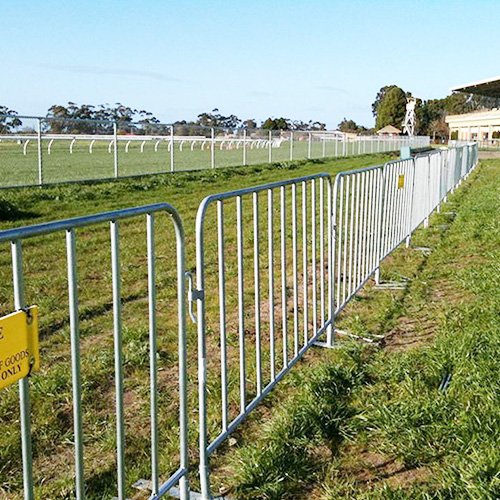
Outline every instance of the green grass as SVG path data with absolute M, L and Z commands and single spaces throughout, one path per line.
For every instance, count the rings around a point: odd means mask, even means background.
M 71 141 L 60 140 L 54 141 L 48 154 L 49 140 L 42 140 L 43 170 L 43 179 L 45 183 L 114 178 L 114 154 L 109 151 L 107 142 L 94 142 L 92 155 L 89 152 L 90 141 L 77 141 L 74 145 L 72 155 L 69 151 Z M 38 184 L 38 161 L 36 141 L 31 140 L 26 149 L 26 155 L 23 154 L 23 145 L 8 141 L 0 141 L 0 186 L 33 185 Z M 125 153 L 125 144 L 120 142 L 118 148 L 119 175 L 123 177 L 166 172 L 170 172 L 170 153 L 166 142 L 161 143 L 155 153 L 154 142 L 148 141 L 141 154 L 141 141 L 134 141 Z M 181 152 L 177 143 L 174 152 L 174 171 L 209 169 L 211 165 L 211 153 L 207 143 L 202 151 L 200 143 L 191 151 L 189 142 L 185 142 Z M 215 150 L 215 167 L 240 166 L 243 162 L 243 148 L 221 149 L 218 144 Z M 325 143 L 325 152 L 321 141 L 313 141 L 311 147 L 311 158 L 316 159 L 343 155 L 341 149 L 332 142 Z M 269 156 L 268 148 L 251 148 L 247 146 L 247 165 L 267 164 Z M 290 159 L 290 145 L 285 141 L 281 146 L 272 150 L 272 162 L 282 162 Z M 305 160 L 308 155 L 308 142 L 295 140 L 293 148 L 293 160 Z M 357 155 L 357 146 L 351 143 L 347 147 L 346 155 Z M 372 147 L 376 150 L 378 144 L 374 143 Z
M 194 219 L 199 202 L 209 194 L 326 171 L 332 175 L 341 170 L 381 163 L 390 159 L 389 155 L 375 155 L 355 158 L 311 161 L 151 176 L 114 182 L 5 190 L 0 193 L 0 216 L 2 229 L 168 200 L 180 211 L 186 228 L 187 267 L 194 268 Z M 42 368 L 31 380 L 34 465 L 37 498 L 71 497 L 73 489 L 72 409 L 65 243 L 63 233 L 25 241 L 24 247 L 26 302 L 40 305 L 40 319 Z M 77 245 L 82 363 L 85 478 L 89 498 L 109 497 L 115 495 L 115 471 L 114 388 L 109 229 L 107 224 L 77 231 Z M 130 486 L 136 479 L 149 477 L 149 423 L 147 339 L 148 335 L 145 220 L 141 218 L 121 224 L 122 276 L 124 343 L 127 493 L 132 494 Z M 163 479 L 177 467 L 176 330 L 175 252 L 172 228 L 167 217 L 157 217 L 158 342 L 160 425 L 160 469 Z M 22 488 L 20 455 L 18 395 L 16 386 L 1 392 L 0 399 L 0 495 L 6 498 L 20 498 Z M 196 333 L 193 325 L 189 323 L 188 346 L 191 450 L 196 450 Z M 0 314 L 9 313 L 13 309 L 9 244 L 4 244 L 0 253 Z M 213 250 L 217 241 L 212 219 L 208 221 L 207 248 Z M 208 262 L 207 290 L 217 290 L 217 276 Z M 213 355 L 212 363 L 216 363 L 217 337 L 209 332 L 209 347 Z M 252 218 L 250 205 L 245 204 L 244 224 L 250 227 Z M 210 410 L 210 423 L 219 420 L 219 407 L 215 404 Z M 235 283 L 236 268 L 228 266 L 227 275 L 228 283 Z M 245 237 L 245 252 L 252 252 L 252 238 Z M 221 390 L 214 380 L 210 387 L 212 395 Z M 214 317 L 216 305 L 212 304 L 208 309 L 209 319 Z M 230 394 L 233 401 L 239 388 L 233 383 Z M 249 361 L 249 379 L 254 377 L 254 369 Z M 194 451 L 191 458 L 195 470 L 197 457 Z M 235 219 L 228 216 L 228 228 Z M 251 260 L 247 259 L 245 265 L 251 267 Z M 248 358 L 254 354 L 249 347 Z
M 269 499 L 293 498 L 354 499 L 494 499 L 500 497 L 499 458 L 499 368 L 500 254 L 498 160 L 483 161 L 478 172 L 454 195 L 441 214 L 433 216 L 430 229 L 417 231 L 414 246 L 429 246 L 433 250 L 429 258 L 414 250 L 399 249 L 383 266 L 383 278 L 388 280 L 403 274 L 413 279 L 405 292 L 375 292 L 370 285 L 347 309 L 338 322 L 339 327 L 361 335 L 388 334 L 386 350 L 343 342 L 345 348 L 301 373 L 300 369 L 290 377 L 288 393 L 256 439 L 251 428 L 237 446 L 237 455 L 229 465 L 221 463 L 221 476 L 231 477 L 231 495 L 236 498 Z M 439 387 L 446 374 L 451 374 L 451 382 L 445 391 Z

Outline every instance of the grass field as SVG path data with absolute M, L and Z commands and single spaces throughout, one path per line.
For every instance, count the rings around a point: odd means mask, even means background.
M 155 176 L 104 183 L 4 190 L 0 194 L 0 213 L 2 229 L 163 201 L 172 203 L 182 215 L 186 230 L 187 267 L 194 267 L 194 218 L 199 202 L 208 194 L 326 171 L 332 174 L 342 170 L 381 163 L 389 159 L 388 154 L 355 158 L 260 166 Z M 70 498 L 73 490 L 72 408 L 65 242 L 63 233 L 33 239 L 24 243 L 24 265 L 27 302 L 39 304 L 41 317 L 42 371 L 31 378 L 35 476 L 38 498 Z M 109 229 L 107 224 L 77 231 L 77 245 L 80 303 L 85 465 L 85 478 L 89 498 L 108 498 L 116 494 L 114 407 L 114 384 Z M 123 328 L 124 348 L 127 486 L 150 475 L 149 464 L 148 336 L 145 223 L 142 218 L 121 224 Z M 160 424 L 160 467 L 163 478 L 177 467 L 176 328 L 175 270 L 172 264 L 174 257 L 172 229 L 165 216 L 157 220 L 158 343 Z M 0 400 L 0 421 L 3 431 L 0 438 L 0 493 L 3 498 L 20 498 L 22 486 L 19 435 L 18 389 L 14 387 L 2 392 Z M 188 334 L 188 361 L 190 401 L 191 449 L 196 450 L 196 338 L 194 327 L 190 323 Z M 13 308 L 9 246 L 3 244 L 0 256 L 0 291 L 1 315 Z M 217 289 L 217 277 L 208 267 L 207 289 Z M 209 222 L 207 247 L 215 247 L 216 233 Z M 227 282 L 235 281 L 236 269 L 228 265 Z M 216 422 L 221 408 L 213 407 L 209 418 Z M 252 239 L 245 237 L 245 251 L 252 252 Z M 244 224 L 251 224 L 251 210 L 244 214 Z M 329 357 L 333 353 L 317 350 L 318 355 Z M 209 389 L 215 393 L 221 389 L 215 384 Z M 218 340 L 210 336 L 210 342 L 215 348 Z M 195 468 L 197 456 L 190 457 Z M 254 375 L 249 363 L 249 379 Z M 234 383 L 230 391 L 238 393 Z M 228 226 L 235 222 L 228 218 Z
M 431 227 L 416 232 L 412 247 L 429 247 L 431 252 L 400 248 L 383 264 L 382 278 L 388 280 L 411 278 L 405 291 L 379 291 L 369 285 L 341 316 L 337 327 L 376 341 L 385 336 L 378 347 L 343 340 L 344 348 L 327 359 L 307 360 L 289 379 L 284 390 L 287 396 L 265 413 L 267 420 L 264 430 L 252 423 L 235 441 L 236 457 L 228 463 L 221 456 L 218 485 L 235 498 L 270 499 L 294 498 L 323 499 L 459 499 L 492 500 L 500 497 L 499 412 L 500 378 L 499 374 L 500 344 L 500 278 L 499 160 L 486 160 L 431 221 Z
M 72 154 L 69 153 L 71 141 L 57 140 L 51 146 L 51 153 L 47 154 L 49 141 L 42 139 L 43 171 L 43 179 L 45 183 L 110 178 L 114 177 L 114 154 L 108 150 L 108 142 L 96 142 L 93 146 L 93 153 L 89 153 L 90 142 L 82 140 L 75 143 Z M 4 140 L 0 142 L 0 186 L 33 185 L 38 184 L 38 161 L 36 141 L 30 141 L 23 155 L 23 145 Z M 134 141 L 125 153 L 125 143 L 119 142 L 118 150 L 119 176 L 130 176 L 166 172 L 170 172 L 170 155 L 167 142 L 161 142 L 156 153 L 154 149 L 154 141 L 148 141 L 141 154 L 141 141 Z M 183 144 L 182 152 L 179 143 L 174 144 L 174 171 L 211 169 L 211 153 L 208 142 L 201 151 L 201 144 L 196 144 L 192 152 L 188 141 Z M 225 145 L 221 151 L 218 143 L 215 148 L 215 167 L 239 166 L 243 164 L 243 148 L 234 146 L 229 150 Z M 342 155 L 342 144 L 337 144 L 328 140 L 323 151 L 323 142 L 313 141 L 311 145 L 311 158 L 333 157 Z M 248 165 L 267 164 L 270 151 L 266 148 L 252 148 L 248 144 L 246 155 Z M 290 160 L 290 143 L 284 140 L 280 147 L 272 148 L 272 162 L 286 161 Z M 308 154 L 308 142 L 295 140 L 293 146 L 293 160 L 307 159 Z M 357 144 L 347 143 L 346 155 L 357 155 Z M 377 143 L 367 145 L 376 151 Z

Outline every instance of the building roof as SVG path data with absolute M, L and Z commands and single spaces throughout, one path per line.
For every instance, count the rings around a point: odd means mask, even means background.
M 377 131 L 377 134 L 400 134 L 401 132 L 401 130 L 400 130 L 395 127 L 391 125 L 388 125 Z
M 491 78 L 452 88 L 451 91 L 462 92 L 472 94 L 476 94 L 484 96 L 496 98 L 500 98 L 500 77 L 494 77 L 496 78 Z

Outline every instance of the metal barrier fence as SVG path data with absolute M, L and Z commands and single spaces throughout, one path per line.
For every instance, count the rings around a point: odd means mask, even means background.
M 331 247 L 331 226 L 328 215 L 331 211 L 331 180 L 327 173 L 210 196 L 199 207 L 196 224 L 197 262 L 197 286 L 196 295 L 199 351 L 200 473 L 203 495 L 209 496 L 208 459 L 213 452 L 275 386 L 278 382 L 331 325 L 333 317 Z M 218 349 L 210 332 L 218 331 L 220 346 L 219 367 L 214 365 L 214 359 L 207 359 L 207 340 L 212 344 L 211 350 Z M 207 257 L 206 233 L 214 232 L 214 224 L 217 229 L 217 246 Z M 207 402 L 211 377 L 220 380 L 221 394 Z M 218 275 L 218 293 L 206 284 L 206 272 L 215 268 Z M 221 408 L 221 418 L 208 418 L 207 406 Z M 218 318 L 207 318 L 206 308 L 218 307 Z M 236 253 L 228 250 L 234 246 L 234 238 L 228 237 L 228 230 L 236 228 Z M 216 210 L 216 221 L 207 221 L 210 209 Z M 227 274 L 227 269 L 235 269 L 237 273 Z M 246 252 L 249 245 L 254 250 Z
M 0 133 L 0 187 L 26 186 L 101 179 L 110 179 L 150 174 L 269 163 L 294 160 L 339 157 L 393 151 L 397 151 L 404 146 L 415 148 L 428 147 L 430 137 L 414 137 L 348 136 L 337 131 L 275 131 L 260 129 L 227 129 L 203 127 L 192 125 L 170 125 L 39 117 L 0 115 L 0 118 L 18 119 L 22 123 Z
M 334 319 L 372 275 L 378 282 L 380 262 L 406 240 L 408 245 L 411 234 L 439 205 L 446 195 L 475 166 L 477 146 L 466 146 L 455 151 L 439 151 L 412 159 L 389 162 L 382 166 L 342 172 L 336 176 L 332 198 L 329 175 L 319 175 L 225 193 L 207 197 L 199 207 L 196 226 L 197 248 L 197 288 L 190 297 L 197 302 L 199 381 L 200 478 L 203 498 L 210 498 L 209 457 L 313 344 L 334 347 Z M 236 229 L 236 250 L 228 264 L 228 247 L 235 249 L 226 239 L 224 216 L 226 203 L 236 203 L 229 226 Z M 212 257 L 207 262 L 205 241 L 206 233 L 218 233 L 217 246 L 211 248 Z M 218 275 L 218 299 L 215 285 L 207 287 L 205 280 L 207 269 Z M 207 340 L 218 352 L 219 370 L 207 356 Z M 206 307 L 219 310 L 218 317 L 207 324 Z M 213 205 L 217 205 L 216 222 L 207 223 L 208 211 Z M 280 264 L 273 262 L 276 242 L 280 243 Z M 212 378 L 220 379 L 221 393 L 210 390 L 213 386 Z M 275 351 L 283 351 L 283 360 L 277 371 Z M 222 415 L 217 419 L 208 411 L 209 407 L 220 408 Z M 228 339 L 231 335 L 235 353 L 228 357 Z M 225 272 L 228 268 L 236 270 L 235 280 L 229 280 Z M 275 192 L 279 192 L 279 210 L 275 211 Z M 229 357 L 236 366 L 231 377 Z M 247 223 L 252 228 L 251 235 L 243 230 Z M 248 198 L 249 211 L 245 212 L 244 200 Z M 276 219 L 280 224 L 279 234 L 275 233 Z M 277 274 L 281 285 L 278 291 L 275 280 Z M 237 299 L 228 306 L 228 296 Z M 218 330 L 219 338 L 215 345 L 214 333 Z M 260 215 L 266 213 L 267 225 Z M 290 216 L 286 207 L 290 198 Z M 293 345 L 290 357 L 287 345 Z M 320 195 L 317 200 L 318 182 Z M 322 336 L 326 342 L 318 342 Z
M 123 221 L 144 216 L 146 220 L 147 300 L 147 318 L 149 342 L 148 355 L 149 359 L 150 453 L 152 498 L 161 498 L 179 482 L 180 498 L 188 498 L 188 472 L 185 317 L 184 268 L 184 233 L 181 219 L 173 207 L 166 203 L 150 205 L 4 231 L 0 232 L 0 243 L 11 242 L 14 302 L 15 310 L 25 309 L 28 303 L 25 297 L 25 281 L 35 280 L 31 266 L 23 266 L 23 244 L 26 240 L 42 236 L 53 237 L 64 231 L 66 238 L 67 278 L 68 288 L 68 315 L 70 331 L 70 357 L 72 396 L 72 403 L 74 454 L 74 494 L 77 499 L 85 498 L 84 455 L 85 440 L 84 431 L 84 406 L 82 392 L 84 380 L 81 373 L 81 352 L 80 323 L 89 312 L 79 305 L 79 290 L 85 286 L 77 276 L 77 232 L 87 230 L 82 240 L 89 239 L 88 231 L 95 231 L 100 225 L 109 223 L 111 250 L 112 326 L 113 340 L 113 359 L 115 375 L 116 467 L 116 493 L 119 499 L 126 499 L 126 446 L 125 427 L 123 337 L 122 288 L 120 237 L 120 225 Z M 179 402 L 179 437 L 178 452 L 180 464 L 161 484 L 159 478 L 166 471 L 160 471 L 158 456 L 159 452 L 159 406 L 157 344 L 157 323 L 155 227 L 155 218 L 162 213 L 167 214 L 173 223 L 175 234 L 171 239 L 175 242 L 177 303 Z M 34 499 L 33 457 L 30 407 L 30 385 L 26 377 L 19 382 L 20 415 L 22 450 L 24 495 L 26 499 Z M 95 465 L 87 460 L 89 468 Z M 106 237 L 102 233 L 101 242 Z M 103 432 L 102 425 L 98 432 Z M 58 390 L 63 391 L 62 385 Z
M 23 309 L 30 302 L 24 298 L 22 241 L 42 236 L 53 237 L 56 232 L 65 231 L 71 352 L 72 397 L 76 499 L 85 497 L 82 420 L 82 380 L 80 366 L 80 314 L 78 292 L 82 286 L 77 278 L 76 230 L 109 222 L 111 234 L 112 321 L 114 337 L 113 358 L 115 370 L 116 476 L 118 498 L 125 499 L 128 486 L 125 479 L 125 427 L 122 343 L 122 303 L 118 223 L 122 220 L 146 216 L 149 385 L 151 442 L 151 498 L 161 498 L 179 482 L 181 498 L 188 498 L 187 387 L 184 275 L 190 281 L 187 297 L 191 319 L 197 324 L 198 344 L 197 352 L 198 390 L 199 473 L 202 499 L 212 498 L 210 487 L 210 457 L 251 412 L 313 345 L 335 346 L 334 319 L 369 279 L 379 280 L 380 263 L 403 242 L 409 245 L 412 232 L 422 224 L 426 225 L 431 214 L 477 165 L 477 144 L 472 144 L 362 169 L 340 172 L 333 183 L 328 174 L 320 174 L 208 196 L 199 206 L 196 221 L 196 289 L 184 261 L 184 237 L 181 219 L 173 207 L 164 203 L 0 232 L 0 242 L 11 242 L 15 309 Z M 158 457 L 159 397 L 158 385 L 154 215 L 162 212 L 169 214 L 174 222 L 177 266 L 175 271 L 178 361 L 175 367 L 179 374 L 179 442 L 172 452 L 181 463 L 162 483 Z M 33 498 L 33 469 L 31 443 L 29 381 L 25 378 L 20 383 L 21 423 L 24 488 L 26 498 Z M 141 267 L 139 259 L 132 267 Z

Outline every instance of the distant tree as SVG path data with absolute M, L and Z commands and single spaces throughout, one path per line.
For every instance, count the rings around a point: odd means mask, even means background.
M 219 109 L 215 108 L 209 113 L 206 112 L 199 115 L 198 116 L 197 124 L 204 127 L 217 127 L 221 128 L 232 129 L 237 128 L 241 124 L 241 120 L 235 115 L 224 116 L 219 113 Z
M 249 129 L 253 129 L 257 128 L 257 122 L 254 120 L 256 119 L 247 119 L 242 122 L 242 128 Z
M 377 107 L 376 116 L 376 129 L 378 130 L 388 125 L 391 125 L 401 129 L 405 116 L 406 110 L 407 96 L 401 88 L 393 86 L 385 93 Z
M 339 123 L 337 127 L 341 132 L 348 133 L 360 133 L 366 130 L 366 128 L 362 126 L 359 126 L 354 120 L 350 119 L 349 120 L 344 117 L 344 119 Z
M 14 116 L 4 117 L 0 116 L 0 134 L 4 134 L 9 133 L 14 129 L 22 125 L 22 121 L 18 118 Z M 14 110 L 11 109 L 6 106 L 0 105 L 0 115 L 17 115 L 18 113 Z
M 282 117 L 278 118 L 272 118 L 270 117 L 261 124 L 261 128 L 267 130 L 291 130 L 291 120 Z
M 311 130 L 326 130 L 326 124 L 318 121 L 314 121 L 310 120 L 308 123 L 308 128 Z
M 445 121 L 444 116 L 434 120 L 430 122 L 426 132 L 426 134 L 432 137 L 434 141 L 438 139 L 443 140 L 447 140 L 449 133 L 449 129 L 448 125 Z

